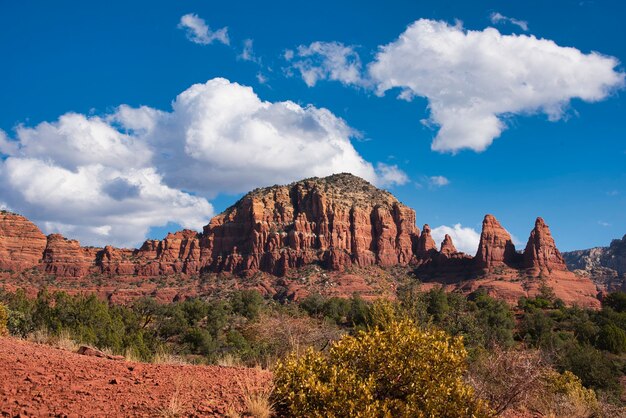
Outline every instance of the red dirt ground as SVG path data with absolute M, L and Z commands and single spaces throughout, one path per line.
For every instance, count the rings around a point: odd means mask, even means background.
M 51 347 L 14 339 L 0 337 L 0 416 L 57 416 L 61 417 L 102 416 L 114 417 L 121 416 L 224 416 L 230 411 L 245 412 L 242 387 L 255 388 L 267 386 L 271 376 L 269 372 L 255 369 L 212 366 L 174 365 L 160 365 L 111 360 L 81 355 Z

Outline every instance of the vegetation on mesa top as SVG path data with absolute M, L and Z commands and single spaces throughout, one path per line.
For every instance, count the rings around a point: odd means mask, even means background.
M 224 211 L 227 212 L 233 209 L 246 199 L 257 197 L 272 196 L 281 190 L 290 191 L 297 188 L 301 188 L 305 190 L 312 190 L 316 188 L 324 193 L 328 198 L 338 202 L 345 203 L 347 207 L 356 206 L 372 206 L 372 204 L 391 204 L 398 202 L 397 198 L 387 191 L 376 187 L 360 177 L 347 173 L 341 173 L 321 178 L 317 177 L 308 178 L 285 185 L 277 185 L 261 188 L 257 188 L 248 193 L 232 206 Z

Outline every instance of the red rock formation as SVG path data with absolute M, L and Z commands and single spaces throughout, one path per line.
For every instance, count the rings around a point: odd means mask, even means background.
M 81 247 L 79 241 L 66 239 L 61 234 L 52 234 L 47 237 L 47 244 L 43 252 L 42 261 L 45 272 L 64 277 L 81 277 L 89 275 L 95 265 L 96 256 L 101 249 L 93 247 Z
M 417 243 L 415 251 L 416 255 L 423 258 L 434 251 L 436 252 L 436 244 L 434 240 L 431 236 L 431 230 L 428 224 L 424 224 L 422 231 L 417 240 Z
M 438 252 L 428 224 L 421 233 L 415 226 L 415 212 L 402 204 L 391 194 L 349 174 L 341 174 L 323 178 L 312 178 L 284 186 L 276 186 L 252 191 L 205 226 L 202 234 L 188 230 L 172 233 L 162 240 L 148 240 L 138 249 L 80 247 L 79 243 L 56 234 L 45 237 L 27 218 L 3 212 L 0 217 L 0 269 L 19 271 L 35 267 L 55 276 L 80 278 L 102 273 L 112 279 L 134 276 L 147 278 L 163 275 L 180 275 L 181 280 L 206 272 L 234 272 L 246 277 L 255 277 L 259 271 L 282 277 L 291 269 L 314 264 L 322 265 L 337 275 L 332 285 L 354 290 L 373 289 L 365 280 L 359 286 L 353 283 L 355 275 L 342 271 L 350 267 L 365 269 L 412 264 L 420 279 L 429 278 L 449 286 L 472 287 L 472 282 L 512 299 L 544 283 L 554 288 L 558 296 L 573 304 L 577 298 L 592 307 L 595 288 L 589 279 L 578 277 L 568 271 L 545 223 L 538 218 L 523 255 L 516 252 L 510 235 L 492 215 L 485 216 L 477 254 L 474 258 L 457 251 L 450 236 L 446 235 Z M 265 289 L 286 289 L 291 295 L 306 294 L 307 284 L 274 278 L 266 281 Z M 143 292 L 136 289 L 117 289 L 109 287 L 98 291 L 112 292 L 124 299 Z M 239 285 L 247 279 L 237 278 Z M 177 296 L 175 286 L 170 289 Z
M 549 271 L 555 270 L 566 271 L 567 267 L 564 260 L 556 246 L 548 226 L 541 217 L 537 217 L 534 229 L 531 232 L 528 242 L 524 251 L 524 267 L 528 268 L 545 269 Z
M 10 212 L 4 211 L 0 213 L 0 270 L 20 271 L 37 266 L 41 260 L 42 254 L 46 246 L 46 237 L 34 224 L 24 217 Z
M 389 193 L 378 189 L 363 180 L 348 174 L 340 174 L 321 179 L 309 179 L 286 186 L 278 186 L 256 190 L 243 197 L 238 203 L 214 219 L 205 228 L 201 243 L 202 260 L 211 260 L 209 267 L 211 271 L 234 271 L 259 270 L 281 275 L 289 268 L 301 267 L 316 261 L 335 271 L 352 265 L 365 266 L 376 264 L 383 266 L 408 264 L 412 257 L 412 243 L 417 234 L 414 211 L 400 203 Z
M 442 240 L 441 246 L 440 253 L 445 256 L 449 257 L 456 253 L 457 253 L 456 247 L 454 245 L 451 237 L 447 234 L 446 233 L 443 242 Z
M 475 259 L 476 267 L 488 270 L 500 266 L 509 266 L 514 267 L 518 265 L 520 260 L 520 255 L 516 251 L 510 235 L 500 224 L 494 216 L 487 214 L 483 220 L 482 229 L 478 250 Z

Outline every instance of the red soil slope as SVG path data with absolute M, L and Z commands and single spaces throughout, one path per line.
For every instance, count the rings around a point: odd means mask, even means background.
M 171 416 L 176 408 L 181 416 L 225 416 L 228 411 L 245 412 L 242 387 L 254 388 L 266 386 L 271 377 L 269 372 L 254 369 L 211 366 L 173 365 L 158 365 L 119 361 L 81 355 L 46 346 L 8 338 L 0 338 L 0 416 L 94 416 Z

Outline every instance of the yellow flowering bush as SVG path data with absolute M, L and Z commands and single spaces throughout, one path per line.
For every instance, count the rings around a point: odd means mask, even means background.
M 543 401 L 546 405 L 543 409 L 547 412 L 557 416 L 567 416 L 572 418 L 593 416 L 598 412 L 600 405 L 594 391 L 583 386 L 580 379 L 570 371 L 566 371 L 562 374 L 550 369 L 545 375 L 545 392 Z
M 4 336 L 8 335 L 8 330 L 7 326 L 8 318 L 8 311 L 6 307 L 4 305 L 0 304 L 0 336 Z
M 464 382 L 463 375 L 466 369 L 466 352 L 461 338 L 453 338 L 440 330 L 420 330 L 410 320 L 390 321 L 383 329 L 378 328 L 352 336 L 345 336 L 333 344 L 326 355 L 312 349 L 307 350 L 302 356 L 291 355 L 277 365 L 274 372 L 275 389 L 274 400 L 279 411 L 286 416 L 313 417 L 491 417 L 491 412 L 483 401 L 477 399 L 472 388 Z

